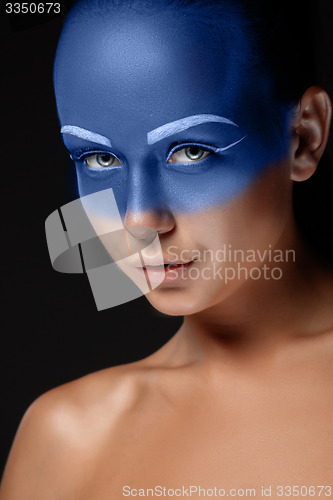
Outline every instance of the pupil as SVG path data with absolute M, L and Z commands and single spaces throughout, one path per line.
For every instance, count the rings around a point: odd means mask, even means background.
M 111 166 L 114 160 L 114 159 L 111 155 L 107 154 L 100 154 L 102 155 L 98 155 L 97 158 L 98 163 L 102 166 Z
M 199 159 L 203 156 L 204 152 L 203 150 L 197 147 L 190 147 L 185 150 L 186 154 L 189 158 L 190 159 L 195 160 Z

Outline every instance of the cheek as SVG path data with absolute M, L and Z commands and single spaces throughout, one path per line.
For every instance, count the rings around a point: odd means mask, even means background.
M 241 213 L 243 208 L 243 225 L 254 231 L 260 242 L 266 239 L 278 237 L 287 223 L 292 212 L 292 183 L 289 177 L 289 166 L 286 162 L 271 167 L 266 171 L 254 186 L 244 196 L 239 209 Z M 275 241 L 270 242 L 273 245 Z
M 114 173 L 107 171 L 88 171 L 84 165 L 80 163 L 76 163 L 76 171 L 78 190 L 80 197 L 82 197 L 107 190 L 111 189 L 117 205 L 117 209 L 122 216 L 126 209 L 126 190 L 127 176 L 126 171 L 122 170 L 123 171 L 118 170 Z M 100 203 L 98 212 L 103 212 L 103 203 Z
M 195 218 L 191 216 L 190 224 L 198 242 L 203 247 L 217 250 L 225 245 L 230 245 L 235 249 L 248 249 L 265 248 L 269 245 L 275 245 L 282 233 L 291 213 L 292 205 L 291 197 L 292 191 L 292 184 L 288 176 L 288 167 L 285 163 L 273 166 L 266 170 L 255 183 L 242 194 L 228 204 L 204 212 Z
M 291 212 L 291 183 L 288 178 L 288 169 L 286 165 L 277 165 L 268 170 L 251 188 L 229 204 L 195 214 L 178 214 L 176 221 L 178 229 L 177 247 L 186 252 L 185 258 L 193 254 L 200 260 L 196 266 L 196 273 L 182 283 L 175 295 L 170 294 L 166 296 L 158 290 L 147 296 L 153 306 L 167 314 L 176 315 L 193 314 L 208 308 L 226 299 L 247 281 L 245 275 L 250 276 L 253 268 L 261 268 L 263 256 L 270 245 L 276 247 Z M 272 265 L 268 264 L 270 270 Z

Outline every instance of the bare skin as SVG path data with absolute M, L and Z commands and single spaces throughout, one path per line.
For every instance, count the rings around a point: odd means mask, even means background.
M 328 326 L 333 320 L 328 306 L 333 290 L 322 280 L 320 288 L 324 300 L 314 313 L 302 315 L 299 333 L 277 334 L 274 343 L 263 333 L 250 339 L 206 336 L 199 329 L 190 343 L 187 322 L 169 343 L 152 356 L 139 362 L 97 372 L 49 392 L 34 403 L 28 412 L 17 435 L 3 484 L 2 499 L 98 499 L 122 498 L 122 487 L 128 484 L 132 488 L 151 488 L 157 485 L 173 488 L 198 484 L 204 488 L 256 488 L 258 494 L 262 485 L 332 485 L 333 438 L 332 433 L 333 393 L 333 329 L 325 330 L 323 322 L 319 331 L 305 331 L 304 324 L 317 318 L 319 324 L 324 316 Z M 304 304 L 309 297 L 308 290 L 300 301 Z
M 285 274 L 286 280 L 280 283 L 282 294 L 268 284 L 265 290 L 256 281 L 242 326 L 240 310 L 233 325 L 229 314 L 229 328 L 212 328 L 212 314 L 205 313 L 187 317 L 178 333 L 159 351 L 142 361 L 97 372 L 53 390 L 37 400 L 28 411 L 18 432 L 5 475 L 0 499 L 98 499 L 122 498 L 122 487 L 128 485 L 132 488 L 151 488 L 157 485 L 173 488 L 198 484 L 204 488 L 255 488 L 258 495 L 262 485 L 332 485 L 333 438 L 332 433 L 333 393 L 333 317 L 331 303 L 333 292 L 332 277 L 321 270 L 311 257 L 305 255 L 298 269 L 292 268 Z M 251 328 L 250 310 L 255 316 L 255 328 Z
M 333 312 L 332 308 L 333 276 L 303 245 L 295 228 L 289 195 L 285 195 L 283 223 L 276 221 L 276 230 L 281 227 L 276 249 L 295 248 L 297 262 L 284 262 L 282 280 L 250 280 L 234 287 L 218 302 L 219 291 L 210 297 L 211 303 L 201 310 L 195 302 L 178 333 L 160 350 L 142 361 L 97 372 L 48 392 L 32 405 L 23 419 L 10 455 L 0 495 L 1 500 L 32 500 L 85 499 L 104 500 L 123 498 L 123 486 L 134 488 L 153 488 L 157 485 L 174 488 L 199 484 L 202 488 L 256 488 L 256 496 L 261 496 L 261 485 L 273 487 L 271 498 L 278 498 L 276 486 L 333 486 Z M 288 164 L 291 180 L 305 180 L 314 170 L 326 144 L 331 109 L 325 93 L 311 88 L 303 99 Z M 267 178 L 254 185 L 241 201 L 249 207 L 274 180 L 268 172 Z M 151 303 L 162 309 L 170 290 L 156 290 L 151 293 Z M 191 290 L 180 290 L 173 303 L 178 305 L 182 296 L 191 297 Z M 255 205 L 265 211 L 266 201 L 263 195 Z M 280 208 L 271 208 L 272 222 Z M 314 498 L 309 493 L 302 498 Z

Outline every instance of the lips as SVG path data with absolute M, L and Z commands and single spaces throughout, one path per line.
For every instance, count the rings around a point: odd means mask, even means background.
M 184 261 L 176 262 L 164 262 L 164 264 L 161 264 L 151 263 L 145 259 L 145 261 L 144 259 L 145 264 L 144 266 L 140 265 L 135 267 L 150 269 L 156 269 L 154 270 L 163 269 L 167 269 L 176 268 L 184 266 L 185 267 L 195 261 L 190 261 L 182 262 Z
M 160 255 L 150 258 L 142 255 L 142 261 L 136 256 L 135 260 L 131 262 L 133 266 L 137 268 L 167 268 L 171 267 L 185 266 L 189 264 L 195 260 L 186 261 L 180 260 L 176 261 L 169 257 Z

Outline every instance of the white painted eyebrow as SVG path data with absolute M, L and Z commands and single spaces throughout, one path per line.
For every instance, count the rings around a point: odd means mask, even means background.
M 83 128 L 76 126 L 70 125 L 66 125 L 61 127 L 61 134 L 69 134 L 85 140 L 103 145 L 111 148 L 111 141 L 106 137 Z
M 217 122 L 235 126 L 238 127 L 238 125 L 226 118 L 221 116 L 208 114 L 197 114 L 199 115 L 194 115 L 168 123 L 157 128 L 151 131 L 147 135 L 147 141 L 149 145 L 151 145 L 165 138 L 174 134 L 185 130 L 192 127 L 205 123 L 213 122 Z

